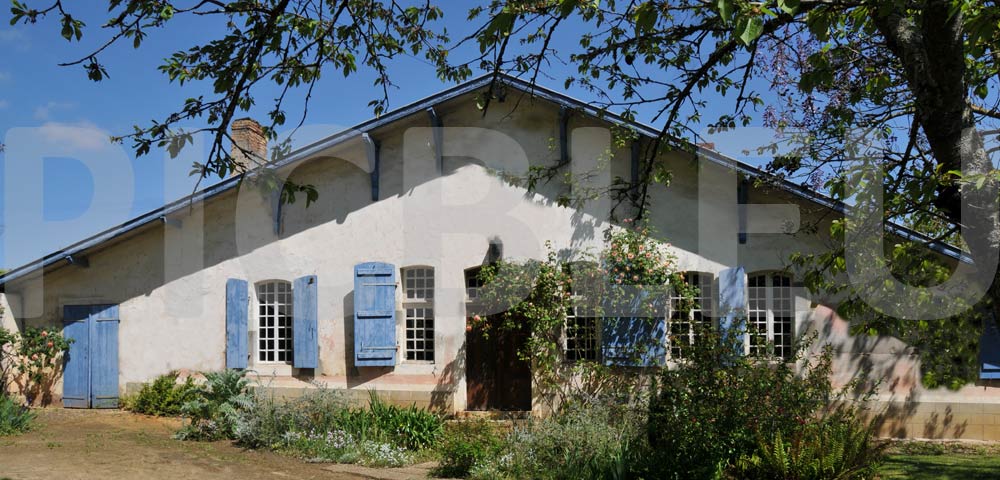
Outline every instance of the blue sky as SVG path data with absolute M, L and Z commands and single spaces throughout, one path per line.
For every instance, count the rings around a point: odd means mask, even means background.
M 0 134 L 9 150 L 0 154 L 0 215 L 41 198 L 42 225 L 29 228 L 16 219 L 4 214 L 0 258 L 0 268 L 15 267 L 192 192 L 195 179 L 187 176 L 191 161 L 206 153 L 186 148 L 183 159 L 169 159 L 160 151 L 136 159 L 127 144 L 121 147 L 105 145 L 107 136 L 128 133 L 134 124 L 142 124 L 177 110 L 185 98 L 211 93 L 204 84 L 173 85 L 156 68 L 175 50 L 198 44 L 221 34 L 217 21 L 191 17 L 175 21 L 166 30 L 154 31 L 138 52 L 124 43 L 103 53 L 101 61 L 108 66 L 110 78 L 96 83 L 87 79 L 82 67 L 58 67 L 58 63 L 77 59 L 108 37 L 98 28 L 106 19 L 103 9 L 80 9 L 76 12 L 88 25 L 82 43 L 63 41 L 57 24 L 49 20 L 32 26 L 8 26 L 10 13 L 5 8 L 0 18 Z M 348 78 L 328 73 L 314 91 L 305 130 L 295 140 L 316 139 L 372 117 L 368 101 L 378 95 L 369 73 L 362 70 Z M 417 58 L 401 57 L 392 64 L 391 75 L 399 87 L 391 92 L 390 110 L 451 86 L 437 79 L 433 68 Z M 473 25 L 465 20 L 468 5 L 464 2 L 444 2 L 445 24 L 454 39 L 464 36 Z M 5 181 L 7 172 L 15 170 L 14 161 L 20 161 L 16 168 L 41 168 L 41 182 Z M 539 80 L 542 85 L 562 91 L 562 74 L 574 73 L 556 64 L 550 72 L 556 78 Z M 131 191 L 132 202 L 103 200 L 100 190 L 117 188 Z M 718 149 L 737 156 L 743 147 L 736 138 L 716 138 Z M 260 91 L 257 96 L 260 107 L 250 112 L 250 116 L 264 118 L 272 92 Z M 557 48 L 574 41 L 573 25 L 566 27 Z M 289 124 L 297 123 L 298 110 L 289 102 Z M 570 90 L 570 94 L 589 101 L 586 92 Z M 459 58 L 472 52 L 466 50 L 452 53 Z M 29 143 L 29 149 L 9 147 Z M 24 128 L 33 128 L 27 139 Z

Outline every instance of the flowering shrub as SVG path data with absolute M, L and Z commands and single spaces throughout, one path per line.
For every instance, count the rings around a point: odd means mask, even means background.
M 30 405 L 40 399 L 42 404 L 51 402 L 51 389 L 62 373 L 61 357 L 69 348 L 70 342 L 59 333 L 46 328 L 27 327 L 20 333 L 12 333 L 0 328 L 0 376 L 0 386 L 5 394 L 13 383 Z

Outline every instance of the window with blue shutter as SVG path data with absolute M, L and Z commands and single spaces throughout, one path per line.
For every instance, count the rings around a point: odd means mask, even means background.
M 313 275 L 298 278 L 294 281 L 292 289 L 293 301 L 293 326 L 292 331 L 294 339 L 293 358 L 293 366 L 297 368 L 317 368 L 318 364 L 317 299 L 317 277 Z
M 248 335 L 249 313 L 248 309 L 249 299 L 248 281 L 239 279 L 228 279 L 226 285 L 226 367 L 233 369 L 243 369 L 247 368 L 249 354 L 248 349 Z
M 984 321 L 984 328 L 980 343 L 980 360 L 981 364 L 980 379 L 987 380 L 991 380 L 1000 379 L 1000 325 L 995 318 L 986 318 Z
M 743 267 L 736 267 L 722 270 L 718 275 L 719 283 L 719 326 L 721 339 L 726 345 L 731 345 L 736 355 L 742 355 L 745 350 L 745 343 L 746 321 L 748 309 L 747 282 L 747 276 Z
M 394 366 L 396 362 L 396 322 L 395 299 L 396 280 L 395 267 L 389 263 L 369 262 L 356 265 L 354 272 L 354 349 L 356 366 Z
M 622 310 L 635 316 L 607 317 L 603 319 L 601 332 L 602 348 L 602 356 L 606 365 L 613 366 L 656 366 L 664 364 L 666 355 L 666 332 L 665 319 L 661 317 L 652 317 L 642 313 L 649 310 L 641 306 L 650 301 L 648 291 L 631 294 L 631 298 L 621 303 L 625 306 L 619 308 L 609 307 L 609 311 Z

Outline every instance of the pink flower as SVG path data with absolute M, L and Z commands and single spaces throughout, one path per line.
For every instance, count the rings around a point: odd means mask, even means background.
M 479 316 L 478 314 L 473 316 L 473 320 L 478 322 L 479 321 L 481 320 L 480 314 Z
M 36 354 L 32 354 L 31 357 L 32 360 L 36 360 L 38 359 L 38 355 Z
M 50 348 L 51 348 L 55 345 L 54 344 L 52 341 L 48 341 L 50 342 L 47 342 L 47 346 Z
M 639 280 L 639 276 L 638 275 L 634 275 L 633 278 L 634 281 L 638 281 Z
M 48 336 L 48 332 L 44 330 L 43 330 L 40 335 L 43 337 L 47 337 Z
M 633 253 L 629 253 L 628 255 L 628 259 L 630 260 L 634 258 L 634 254 Z

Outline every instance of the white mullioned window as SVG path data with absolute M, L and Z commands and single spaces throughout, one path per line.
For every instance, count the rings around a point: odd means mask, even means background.
M 563 338 L 563 348 L 566 360 L 570 362 L 583 361 L 595 361 L 599 359 L 600 352 L 599 348 L 600 320 L 595 314 L 595 308 L 591 304 L 594 299 L 590 299 L 581 293 L 590 290 L 586 287 L 595 280 L 596 266 L 588 263 L 581 262 L 569 265 L 567 270 L 571 275 L 572 282 L 568 290 L 571 302 L 566 314 L 565 326 Z
M 434 269 L 430 267 L 410 267 L 402 269 L 403 285 L 403 308 L 405 312 L 405 359 L 409 361 L 423 361 L 430 362 L 434 361 L 434 292 L 435 288 Z
M 671 296 L 669 330 L 670 354 L 671 358 L 683 358 L 685 347 L 695 344 L 699 332 L 705 329 L 714 327 L 713 302 L 714 296 L 713 275 L 709 273 L 688 272 L 684 274 L 684 281 L 697 288 L 691 309 L 688 311 L 682 308 L 681 304 L 684 298 L 675 293 Z
M 291 362 L 293 358 L 292 306 L 293 302 L 292 293 L 292 286 L 290 282 L 279 280 L 257 283 L 256 288 L 257 318 L 257 361 L 266 363 L 275 362 Z
M 568 361 L 588 360 L 593 361 L 598 359 L 598 319 L 591 315 L 583 315 L 584 307 L 578 304 L 580 299 L 574 295 L 574 303 L 569 309 L 566 316 L 565 343 L 565 354 Z
M 779 273 L 765 273 L 761 274 L 751 274 L 748 278 L 748 331 L 749 339 L 748 346 L 748 354 L 762 356 L 772 355 L 779 358 L 789 358 L 792 353 L 792 344 L 793 334 L 792 327 L 795 314 L 791 285 L 791 278 L 787 275 Z M 768 350 L 773 344 L 773 352 Z

